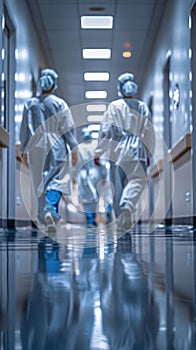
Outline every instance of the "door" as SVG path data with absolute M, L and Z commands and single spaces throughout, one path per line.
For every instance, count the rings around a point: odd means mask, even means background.
M 191 14 L 191 47 L 192 55 L 191 60 L 192 82 L 192 87 L 191 85 L 192 93 L 192 148 L 193 150 L 192 155 L 193 187 L 193 225 L 195 229 L 196 227 L 196 181 L 194 181 L 196 178 L 196 106 L 195 102 L 196 90 L 196 69 L 195 65 L 196 59 L 196 40 L 195 42 L 196 34 L 196 4 L 195 4 L 192 9 Z
M 172 188 L 172 184 L 171 167 L 168 161 L 168 152 L 167 150 L 171 148 L 172 144 L 172 125 L 171 121 L 170 104 L 170 77 L 169 79 L 170 73 L 170 57 L 169 57 L 164 68 L 163 92 L 164 94 L 164 140 L 166 144 L 167 147 L 164 147 L 164 175 L 165 197 L 165 205 L 166 211 L 165 224 L 167 225 L 171 225 L 172 223 L 172 204 L 170 204 L 168 209 L 168 203 L 170 203 L 171 194 Z
M 9 133 L 9 147 L 1 149 L 1 200 L 1 216 L 4 227 L 15 227 L 15 180 L 16 168 L 15 135 L 14 104 L 15 105 L 14 99 L 15 85 L 14 77 L 15 73 L 15 32 L 13 24 L 6 8 L 4 6 L 3 10 L 2 33 L 2 52 L 1 75 L 1 110 L 0 125 Z

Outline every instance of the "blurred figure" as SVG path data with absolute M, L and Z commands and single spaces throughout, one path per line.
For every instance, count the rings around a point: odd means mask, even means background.
M 115 190 L 113 201 L 114 212 L 119 229 L 128 230 L 132 225 L 132 215 L 136 210 L 136 206 L 146 183 L 146 170 L 149 163 L 149 158 L 154 148 L 154 131 L 148 119 L 150 115 L 148 108 L 145 103 L 132 97 L 138 92 L 138 87 L 134 80 L 134 75 L 130 73 L 124 73 L 118 77 L 118 94 L 120 99 L 114 101 L 109 104 L 107 110 L 104 114 L 104 118 L 101 129 L 99 143 L 96 152 L 95 162 L 97 165 L 100 161 L 100 156 L 110 160 L 110 178 Z
M 108 236 L 104 234 L 103 245 L 92 244 L 92 235 L 95 236 L 92 230 L 86 229 L 86 240 L 82 250 L 71 253 L 70 248 L 70 240 L 68 246 L 57 243 L 47 236 L 41 237 L 38 243 L 38 264 L 32 273 L 32 281 L 31 288 L 23 305 L 23 312 L 16 324 L 21 333 L 21 345 L 23 350 L 86 350 L 98 349 L 119 350 L 153 350 L 157 348 L 156 339 L 160 324 L 160 318 L 158 306 L 152 290 L 149 289 L 147 277 L 144 273 L 142 266 L 137 259 L 136 254 L 131 251 L 131 244 L 126 236 L 118 240 L 117 245 L 107 243 Z
M 72 271 L 71 270 L 64 274 L 61 270 L 61 265 L 62 263 L 59 257 L 59 252 L 60 248 L 58 243 L 54 241 L 50 238 L 46 236 L 41 238 L 38 244 L 38 271 L 34 272 L 33 277 L 33 281 L 31 291 L 23 311 L 23 315 L 21 319 L 21 341 L 23 350 L 38 350 L 67 349 L 70 347 L 65 347 L 64 340 L 64 335 L 68 329 L 73 317 L 72 316 L 74 306 L 73 303 L 73 292 L 71 286 Z
M 101 278 L 103 288 L 100 287 L 101 293 L 100 303 L 102 312 L 103 326 L 103 332 L 108 340 L 109 345 L 109 349 L 116 350 L 152 350 L 156 349 L 156 342 L 159 329 L 160 317 L 158 305 L 154 298 L 153 294 L 148 287 L 148 283 L 141 264 L 137 260 L 136 255 L 130 251 L 130 247 L 127 241 L 127 237 L 125 236 L 118 241 L 117 251 L 114 256 L 114 259 L 105 259 L 106 265 L 102 270 L 103 274 Z
M 53 70 L 46 67 L 41 73 L 38 83 L 41 90 L 41 95 L 30 98 L 24 105 L 23 115 L 20 132 L 20 140 L 21 142 L 20 149 L 23 159 L 27 160 L 27 153 L 29 153 L 29 158 L 34 191 L 38 198 L 38 218 L 42 223 L 44 222 L 51 228 L 55 230 L 55 224 L 59 221 L 60 217 L 58 210 L 58 205 L 62 194 L 66 195 L 70 195 L 70 165 L 69 154 L 71 149 L 71 161 L 74 166 L 77 161 L 77 151 L 74 150 L 77 145 L 77 141 L 73 132 L 74 123 L 70 109 L 65 101 L 61 98 L 56 96 L 54 93 L 57 88 L 57 82 L 58 74 Z M 43 209 L 45 198 L 47 204 Z
M 82 143 L 78 147 L 78 154 L 77 171 L 76 181 L 78 184 L 78 193 L 79 201 L 82 205 L 85 213 L 87 225 L 90 226 L 96 226 L 97 222 L 96 220 L 97 214 L 100 210 L 100 205 L 102 206 L 101 211 L 102 211 L 103 223 L 109 223 L 112 219 L 112 207 L 111 203 L 112 199 L 111 189 L 109 185 L 109 162 L 101 161 L 99 165 L 95 165 L 94 160 L 94 155 L 95 145 L 96 141 L 92 139 L 91 133 L 86 126 L 82 130 Z
M 38 271 L 34 272 L 32 286 L 30 294 L 27 299 L 23 308 L 23 314 L 20 321 L 21 338 L 22 350 L 91 350 L 90 344 L 94 325 L 94 297 L 99 285 L 99 275 L 97 259 L 97 253 L 95 248 L 86 249 L 82 255 L 74 258 L 69 255 L 67 246 L 64 255 L 64 259 L 60 258 L 62 246 L 50 238 L 46 236 L 41 238 L 38 244 Z

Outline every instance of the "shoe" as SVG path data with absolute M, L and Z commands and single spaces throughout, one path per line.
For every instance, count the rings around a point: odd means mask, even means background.
M 92 228 L 97 226 L 97 223 L 95 222 L 91 223 L 93 222 L 87 222 L 87 228 Z
M 45 215 L 44 219 L 45 221 L 45 223 L 47 227 L 47 231 L 50 233 L 56 232 L 56 225 L 53 217 L 51 213 L 49 212 L 48 211 Z

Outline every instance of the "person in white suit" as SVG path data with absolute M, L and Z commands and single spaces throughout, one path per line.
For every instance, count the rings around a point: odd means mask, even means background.
M 149 164 L 150 155 L 153 153 L 155 140 L 154 130 L 149 120 L 150 114 L 147 105 L 142 101 L 133 97 L 138 92 L 138 87 L 134 80 L 134 75 L 131 73 L 124 73 L 118 77 L 118 94 L 120 98 L 114 101 L 109 104 L 104 116 L 99 137 L 99 142 L 95 152 L 95 163 L 98 164 L 101 158 L 110 159 L 110 179 L 113 185 L 114 190 L 113 207 L 117 223 L 119 229 L 127 230 L 132 227 L 132 214 L 136 211 L 136 207 L 146 182 L 146 170 Z
M 55 91 L 57 88 L 57 81 L 58 75 L 53 69 L 47 68 L 42 70 L 38 83 L 41 90 L 41 94 L 31 98 L 25 103 L 20 131 L 20 149 L 23 159 L 27 159 L 27 154 L 29 154 L 30 167 L 32 176 L 32 181 L 34 192 L 38 200 L 38 219 L 54 228 L 56 224 L 60 219 L 58 211 L 58 207 L 61 195 L 70 195 L 70 153 L 71 155 L 72 166 L 76 164 L 77 160 L 77 141 L 75 135 L 74 126 L 75 126 L 70 109 L 66 102 L 61 98 L 55 95 Z M 46 204 L 44 208 L 42 203 L 46 198 Z
M 94 162 L 96 140 L 93 140 L 90 132 L 87 127 L 83 127 L 81 136 L 83 142 L 78 145 L 78 160 L 77 165 L 75 171 L 75 180 L 78 185 L 78 199 L 83 208 L 86 218 L 86 222 L 88 226 L 96 226 L 100 218 L 99 214 L 99 219 L 97 222 L 98 213 L 101 214 L 103 219 L 103 223 L 108 224 L 112 219 L 112 194 L 109 181 L 109 162 L 102 161 L 98 166 Z

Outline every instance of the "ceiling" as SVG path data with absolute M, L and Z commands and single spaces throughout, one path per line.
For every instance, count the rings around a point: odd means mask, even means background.
M 27 0 L 28 5 L 43 49 L 48 60 L 48 65 L 59 73 L 59 86 L 58 93 L 67 101 L 70 106 L 74 106 L 82 103 L 93 102 L 109 102 L 117 97 L 116 88 L 117 77 L 124 72 L 133 72 L 137 83 L 140 87 L 149 60 L 166 4 L 168 0 L 101 0 L 97 1 L 81 0 Z M 81 29 L 80 24 L 80 17 L 83 15 L 108 15 L 113 16 L 113 29 Z M 111 48 L 111 59 L 82 59 L 82 51 L 85 48 Z M 84 81 L 83 76 L 85 72 L 109 72 L 110 77 L 109 81 L 96 82 Z M 108 93 L 107 98 L 103 100 L 97 99 L 85 99 L 85 90 L 106 90 Z M 123 58 L 122 53 L 129 46 L 132 54 L 130 58 Z M 99 12 L 95 9 L 99 7 Z

